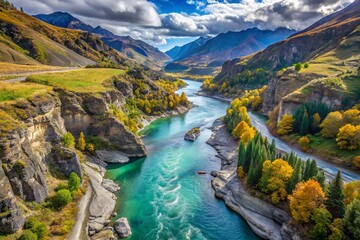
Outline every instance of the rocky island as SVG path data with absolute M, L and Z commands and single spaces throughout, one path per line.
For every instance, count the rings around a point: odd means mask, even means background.
M 200 135 L 200 128 L 198 127 L 194 128 L 193 128 L 185 134 L 184 138 L 186 141 L 190 141 L 192 142 L 196 140 Z

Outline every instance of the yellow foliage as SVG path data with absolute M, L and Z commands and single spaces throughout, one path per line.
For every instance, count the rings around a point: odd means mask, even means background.
M 262 190 L 265 192 L 271 192 L 272 203 L 276 204 L 281 200 L 285 200 L 286 196 L 286 192 L 285 188 L 287 183 L 291 178 L 293 173 L 293 168 L 287 162 L 282 159 L 277 159 L 272 162 L 270 160 L 266 160 L 263 165 L 263 171 L 262 176 L 260 181 L 262 186 Z
M 360 125 L 360 110 L 356 109 L 350 109 L 346 111 L 345 111 L 343 115 L 344 119 L 346 123 L 349 123 L 353 125 Z
M 335 137 L 338 133 L 340 128 L 344 125 L 343 115 L 338 111 L 334 112 L 330 112 L 320 125 L 321 129 L 322 128 L 321 134 L 325 137 Z
M 345 202 L 346 204 L 350 204 L 353 200 L 358 199 L 360 198 L 360 181 L 354 181 L 345 184 L 343 190 L 345 197 Z
M 339 132 L 336 139 L 338 145 L 340 149 L 346 149 L 350 150 L 357 149 L 360 144 L 360 125 L 356 125 L 356 126 L 349 124 L 345 125 L 339 129 Z
M 300 146 L 303 151 L 307 151 L 310 147 L 310 141 L 308 137 L 304 136 L 302 137 L 298 140 L 299 147 Z
M 247 125 L 244 130 L 240 137 L 240 141 L 245 143 L 246 144 L 255 137 L 256 133 L 256 129 Z
M 77 146 L 76 146 L 79 150 L 84 151 L 86 147 L 86 143 L 85 136 L 83 132 L 81 132 L 78 140 Z
M 353 165 L 358 168 L 360 168 L 360 156 L 355 156 L 352 160 Z
M 239 168 L 238 166 L 237 173 L 240 178 L 244 178 L 245 177 L 245 173 L 242 166 L 240 166 Z
M 320 184 L 316 180 L 311 179 L 306 182 L 301 182 L 297 184 L 293 192 L 289 197 L 290 203 L 290 210 L 293 217 L 296 221 L 308 222 L 316 208 L 320 207 L 323 203 L 325 196 Z
M 278 126 L 277 134 L 278 133 L 280 135 L 286 135 L 290 133 L 293 129 L 293 120 L 294 122 L 293 116 L 289 114 L 285 114 L 279 122 L 277 126 Z
M 314 113 L 313 116 L 313 120 L 312 125 L 315 127 L 319 127 L 321 120 L 321 118 L 319 114 L 318 113 Z
M 240 139 L 241 136 L 244 132 L 245 131 L 249 128 L 249 125 L 244 121 L 242 121 L 239 123 L 238 124 L 234 130 L 233 129 L 232 135 L 234 138 L 236 140 Z

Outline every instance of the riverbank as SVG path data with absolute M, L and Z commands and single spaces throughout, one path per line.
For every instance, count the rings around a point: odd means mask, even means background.
M 210 174 L 215 177 L 212 181 L 212 186 L 215 191 L 215 196 L 224 200 L 225 204 L 244 218 L 255 233 L 262 238 L 274 240 L 277 239 L 297 239 L 296 231 L 289 226 L 290 216 L 284 211 L 249 194 L 238 176 L 236 172 L 237 166 L 238 144 L 226 130 L 225 126 L 221 119 L 217 119 L 214 123 L 213 127 L 211 129 L 213 132 L 211 138 L 206 142 L 216 150 L 221 161 L 221 167 L 220 171 L 214 171 Z

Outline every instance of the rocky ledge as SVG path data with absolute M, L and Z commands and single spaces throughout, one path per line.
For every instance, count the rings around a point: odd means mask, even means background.
M 184 139 L 188 141 L 192 141 L 192 142 L 196 140 L 200 135 L 200 128 L 198 127 L 194 128 L 193 128 L 185 134 Z
M 289 240 L 299 240 L 300 238 L 296 234 L 295 230 L 288 225 L 290 218 L 288 214 L 284 211 L 249 194 L 246 190 L 236 173 L 237 165 L 237 151 L 238 143 L 232 139 L 231 135 L 226 130 L 225 126 L 221 120 L 216 120 L 212 129 L 213 133 L 212 137 L 206 142 L 215 148 L 221 161 L 222 166 L 220 171 L 214 171 L 210 174 L 215 177 L 212 181 L 212 186 L 215 191 L 215 196 L 224 200 L 226 205 L 239 214 L 244 218 L 255 233 L 262 238 L 273 240 L 280 240 L 284 239 Z

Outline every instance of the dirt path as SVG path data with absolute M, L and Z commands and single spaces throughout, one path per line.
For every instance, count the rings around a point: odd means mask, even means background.
M 2 81 L 0 82 L 9 83 L 13 83 L 25 81 L 28 76 L 37 74 L 52 73 L 64 72 L 73 71 L 79 69 L 78 67 L 70 67 L 68 68 L 67 68 L 56 70 L 41 71 L 33 72 L 22 73 L 19 75 L 23 75 L 20 77 L 15 77 L 15 78 Z M 10 76 L 12 75 L 7 75 Z M 6 76 L 5 74 L 4 76 Z
M 79 205 L 79 209 L 76 220 L 75 224 L 72 230 L 66 239 L 70 240 L 81 239 L 82 239 L 82 233 L 86 226 L 83 225 L 86 224 L 85 220 L 87 215 L 87 211 L 90 201 L 92 193 L 92 187 L 89 185 L 87 188 L 86 193 L 80 201 Z

